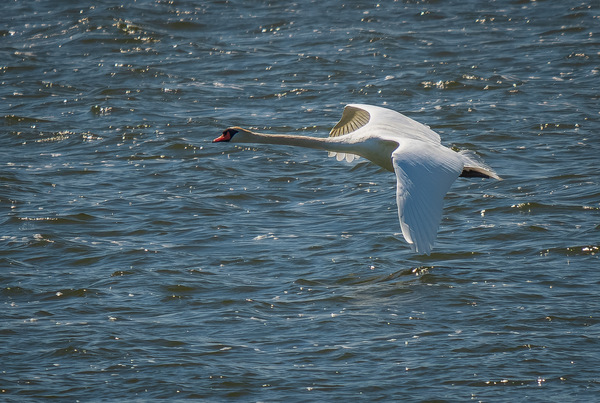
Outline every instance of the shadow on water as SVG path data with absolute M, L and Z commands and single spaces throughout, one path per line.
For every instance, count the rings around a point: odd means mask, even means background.
M 312 290 L 327 290 L 336 289 L 338 295 L 352 295 L 356 293 L 384 291 L 386 295 L 404 291 L 411 291 L 418 286 L 438 286 L 451 288 L 458 284 L 474 282 L 474 278 L 468 274 L 477 270 L 463 267 L 459 267 L 435 265 L 422 265 L 383 273 L 383 269 L 372 266 L 360 272 L 349 273 L 341 276 L 333 275 L 320 279 L 316 275 L 309 278 L 300 278 L 294 281 L 293 285 Z

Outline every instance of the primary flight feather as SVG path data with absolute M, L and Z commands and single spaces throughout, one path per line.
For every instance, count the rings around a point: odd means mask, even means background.
M 439 135 L 428 127 L 395 111 L 377 106 L 358 104 L 346 105 L 341 119 L 333 128 L 327 138 L 322 138 L 294 135 L 266 134 L 258 133 L 238 127 L 229 127 L 214 142 L 281 144 L 327 150 L 330 156 L 334 156 L 339 160 L 351 161 L 357 156 L 363 157 L 391 172 L 396 173 L 397 183 L 396 193 L 399 221 L 403 236 L 415 253 L 430 254 L 441 219 L 444 197 L 451 185 L 459 176 L 501 179 L 497 174 L 470 151 L 456 152 L 442 145 Z

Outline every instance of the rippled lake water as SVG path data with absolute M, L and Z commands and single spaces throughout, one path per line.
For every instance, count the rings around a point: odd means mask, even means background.
M 599 129 L 600 7 L 594 1 L 308 1 L 304 2 L 210 1 L 63 2 L 11 0 L 1 5 L 0 28 L 0 295 L 3 307 L 0 324 L 0 395 L 4 401 L 178 399 L 262 401 L 326 401 L 336 399 L 428 401 L 591 401 L 600 394 L 600 249 Z M 326 136 L 348 102 L 388 106 L 434 128 L 448 146 L 477 151 L 505 180 L 458 179 L 448 194 L 435 248 L 430 256 L 414 255 L 401 236 L 396 213 L 394 176 L 365 161 L 339 162 L 316 150 L 210 143 L 226 126 L 239 125 L 273 133 Z

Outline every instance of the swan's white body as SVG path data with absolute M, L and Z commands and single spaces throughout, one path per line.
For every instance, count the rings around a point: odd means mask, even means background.
M 305 136 L 262 134 L 236 127 L 229 128 L 214 142 L 225 141 L 244 143 L 260 143 L 292 145 L 327 150 L 330 156 L 335 156 L 339 160 L 351 161 L 357 156 L 363 157 L 391 172 L 395 172 L 397 179 L 397 205 L 400 224 L 403 236 L 414 252 L 429 254 L 433 245 L 441 219 L 444 197 L 452 184 L 460 175 L 469 176 L 500 178 L 471 152 L 467 151 L 456 152 L 441 145 L 440 136 L 428 127 L 392 110 L 370 105 L 353 104 L 345 106 L 342 118 L 332 130 L 328 138 L 318 138 Z

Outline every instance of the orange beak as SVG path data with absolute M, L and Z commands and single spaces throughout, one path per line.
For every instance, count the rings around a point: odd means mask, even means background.
M 222 135 L 217 138 L 213 140 L 213 144 L 215 142 L 219 142 L 228 141 L 231 139 L 231 135 L 230 135 L 229 131 L 225 131 Z

